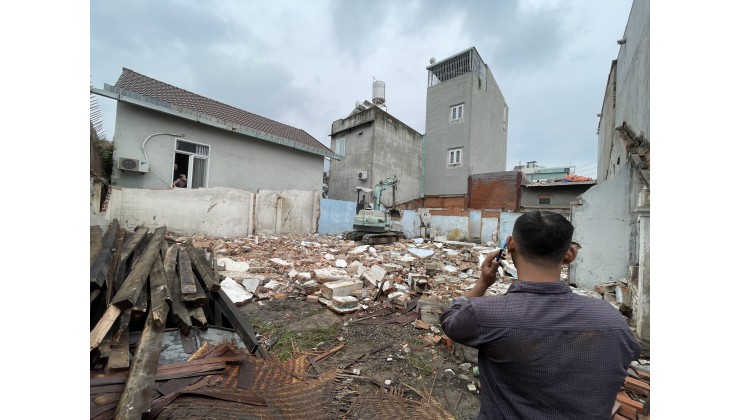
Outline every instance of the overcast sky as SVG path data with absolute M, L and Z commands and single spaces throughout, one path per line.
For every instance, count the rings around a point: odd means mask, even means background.
M 575 166 L 578 174 L 595 177 L 598 116 L 612 59 L 616 59 L 631 7 L 632 0 L 553 0 L 363 1 L 334 0 L 288 1 L 165 1 L 115 0 L 90 2 L 90 72 L 92 85 L 101 89 L 104 83 L 114 84 L 125 67 L 155 79 L 301 129 L 328 146 L 331 123 L 348 115 L 357 101 L 371 100 L 373 78 L 385 82 L 386 111 L 419 132 L 424 134 L 427 73 L 430 58 L 444 59 L 474 45 L 491 69 L 509 107 L 507 171 L 520 162 L 535 161 L 544 166 Z M 106 137 L 113 138 L 116 101 L 98 96 Z

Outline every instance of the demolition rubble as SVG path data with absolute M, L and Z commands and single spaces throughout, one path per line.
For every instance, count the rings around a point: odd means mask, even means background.
M 448 240 L 444 237 L 437 237 L 432 240 L 418 238 L 385 245 L 360 245 L 337 236 L 318 235 L 284 236 L 259 235 L 240 239 L 212 239 L 201 237 L 172 237 L 173 242 L 193 241 L 194 246 L 210 248 L 215 252 L 218 272 L 223 278 L 221 285 L 237 306 L 258 302 L 265 299 L 303 299 L 321 304 L 340 314 L 355 313 L 359 316 L 370 307 L 382 304 L 406 311 L 411 304 L 417 304 L 423 317 L 438 323 L 439 308 L 449 304 L 450 299 L 463 294 L 473 287 L 480 273 L 480 265 L 488 253 L 500 251 L 491 243 L 484 245 Z M 504 259 L 497 282 L 487 290 L 486 295 L 504 294 L 516 276 L 516 270 L 510 260 Z M 574 292 L 602 299 L 603 294 L 570 286 Z M 568 281 L 568 267 L 564 266 L 560 279 Z M 613 292 L 616 286 L 607 289 Z

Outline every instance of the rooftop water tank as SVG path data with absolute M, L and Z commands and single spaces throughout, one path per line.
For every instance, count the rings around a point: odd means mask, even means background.
M 385 82 L 376 80 L 373 83 L 373 92 L 372 101 L 376 106 L 385 105 Z

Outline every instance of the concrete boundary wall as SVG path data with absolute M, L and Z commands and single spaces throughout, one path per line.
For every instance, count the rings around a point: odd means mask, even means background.
M 253 193 L 244 190 L 221 187 L 215 188 L 159 190 L 113 187 L 105 217 L 110 221 L 117 218 L 122 227 L 131 230 L 138 226 L 153 228 L 166 225 L 168 231 L 182 235 L 199 235 L 219 237 L 247 237 L 252 229 L 252 217 Z
M 261 190 L 256 194 L 255 209 L 255 234 L 304 234 L 316 232 L 319 212 L 321 195 L 319 191 L 309 191 L 291 190 L 277 191 Z
M 113 187 L 105 217 L 107 221 L 118 219 L 122 226 L 131 231 L 140 225 L 152 228 L 165 225 L 169 231 L 183 236 L 200 235 L 211 237 L 238 238 L 255 234 L 339 234 L 351 230 L 356 203 L 348 201 L 321 199 L 320 191 L 306 191 L 294 190 L 278 191 L 262 190 L 256 193 L 239 189 L 221 187 L 215 188 L 158 190 Z M 428 237 L 445 236 L 450 240 L 469 241 L 469 216 L 427 215 L 429 220 L 425 229 Z M 499 245 L 510 232 L 513 222 L 520 213 L 503 212 L 500 218 L 482 217 L 481 243 L 492 241 Z M 419 237 L 422 230 L 420 213 L 427 209 L 403 210 L 400 223 L 407 238 Z

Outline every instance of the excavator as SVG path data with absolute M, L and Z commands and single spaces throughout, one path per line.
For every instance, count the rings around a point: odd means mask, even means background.
M 400 213 L 395 209 L 395 191 L 399 181 L 395 175 L 381 181 L 372 189 L 357 186 L 355 189 L 357 193 L 357 206 L 358 210 L 353 220 L 353 230 L 345 233 L 344 238 L 350 240 L 361 241 L 365 244 L 382 244 L 398 242 L 404 235 L 402 231 L 392 230 L 392 222 L 391 215 Z M 380 203 L 380 199 L 383 191 L 389 188 L 393 188 L 393 205 L 391 211 L 381 210 Z M 360 193 L 373 193 L 374 199 L 372 206 L 365 202 L 364 195 L 362 201 L 360 198 Z

